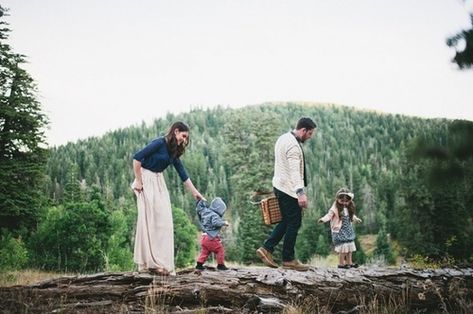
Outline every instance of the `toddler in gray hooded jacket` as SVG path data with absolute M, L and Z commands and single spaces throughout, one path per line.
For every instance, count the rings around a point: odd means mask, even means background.
M 196 269 L 199 270 L 204 270 L 205 268 L 203 265 L 211 253 L 215 254 L 217 261 L 217 270 L 225 270 L 229 269 L 225 266 L 224 259 L 224 248 L 219 235 L 220 229 L 224 226 L 228 226 L 228 222 L 222 219 L 227 207 L 225 203 L 219 196 L 212 200 L 209 207 L 207 202 L 203 200 L 197 201 L 196 210 L 199 219 L 199 223 L 203 233 L 201 239 L 201 250 L 200 255 L 197 260 Z

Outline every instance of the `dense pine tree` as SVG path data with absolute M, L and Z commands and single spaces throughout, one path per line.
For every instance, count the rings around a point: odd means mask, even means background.
M 0 228 L 24 233 L 34 227 L 37 220 L 43 198 L 41 192 L 44 175 L 44 167 L 47 157 L 46 153 L 44 132 L 47 122 L 47 118 L 41 111 L 41 106 L 37 99 L 34 81 L 23 67 L 26 62 L 25 56 L 14 52 L 12 47 L 7 42 L 10 30 L 5 19 L 7 10 L 0 6 Z
M 234 218 L 232 226 L 237 235 L 229 245 L 238 249 L 228 251 L 238 254 L 232 258 L 246 263 L 258 261 L 255 251 L 262 243 L 269 231 L 268 227 L 263 226 L 259 207 L 251 204 L 250 199 L 253 192 L 257 190 L 271 192 L 271 185 L 273 161 L 273 144 L 277 135 L 278 129 L 275 125 L 275 119 L 272 114 L 263 115 L 256 108 L 253 112 L 253 118 L 245 119 L 235 114 L 230 116 L 227 123 L 225 132 L 228 143 L 225 153 L 231 185 L 231 213 Z

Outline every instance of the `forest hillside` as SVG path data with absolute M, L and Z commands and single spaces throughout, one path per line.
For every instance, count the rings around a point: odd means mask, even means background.
M 258 262 L 254 253 L 271 229 L 262 224 L 259 208 L 249 202 L 254 190 L 270 190 L 273 167 L 273 148 L 277 136 L 292 129 L 301 116 L 311 117 L 318 125 L 316 136 L 303 145 L 307 162 L 309 207 L 305 213 L 296 248 L 298 258 L 307 262 L 315 256 L 325 256 L 330 253 L 330 233 L 328 227 L 315 223 L 330 207 L 337 189 L 345 185 L 354 191 L 357 213 L 364 221 L 356 229 L 358 234 L 378 234 L 377 247 L 372 254 L 390 263 L 394 263 L 393 240 L 400 244 L 399 252 L 406 257 L 435 260 L 471 260 L 472 229 L 467 227 L 473 216 L 458 199 L 471 192 L 471 177 L 466 176 L 471 158 L 454 163 L 457 171 L 437 183 L 432 180 L 439 167 L 446 171 L 451 168 L 451 159 L 434 160 L 430 153 L 433 148 L 446 152 L 464 144 L 461 132 L 471 130 L 471 122 L 440 119 L 426 119 L 358 110 L 349 107 L 326 104 L 300 103 L 267 103 L 238 109 L 220 107 L 212 109 L 197 109 L 177 115 L 169 114 L 152 122 L 112 131 L 100 137 L 94 137 L 50 149 L 44 191 L 49 200 L 38 220 L 38 227 L 31 237 L 31 247 L 41 247 L 44 253 L 37 252 L 38 266 L 49 268 L 84 269 L 122 268 L 132 267 L 130 253 L 132 248 L 136 207 L 130 187 L 133 177 L 131 163 L 133 154 L 156 137 L 165 133 L 172 122 L 180 119 L 190 126 L 190 144 L 182 159 L 195 185 L 207 199 L 221 196 L 228 204 L 227 219 L 231 222 L 223 236 L 228 260 L 244 263 Z M 183 267 L 193 264 L 197 242 L 194 200 L 184 190 L 176 171 L 170 167 L 165 174 L 174 210 L 177 265 Z M 61 236 L 51 240 L 51 228 L 64 230 L 87 224 L 74 243 L 64 243 L 64 246 L 92 246 L 94 254 L 90 254 L 91 247 L 84 247 L 82 251 L 89 251 L 87 263 L 76 265 L 70 261 L 72 256 L 78 257 L 84 252 L 64 252 L 59 259 L 56 246 L 48 258 L 43 257 L 48 244 L 65 241 Z M 367 256 L 359 250 L 357 258 L 362 262 Z M 85 241 L 92 233 L 95 238 Z M 70 255 L 67 263 L 64 256 Z

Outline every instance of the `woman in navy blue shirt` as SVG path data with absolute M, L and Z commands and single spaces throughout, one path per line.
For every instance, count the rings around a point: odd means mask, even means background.
M 135 179 L 132 185 L 137 199 L 138 215 L 134 251 L 134 261 L 138 266 L 139 272 L 151 272 L 166 275 L 175 275 L 174 260 L 174 245 L 172 212 L 170 199 L 162 171 L 172 164 L 178 173 L 185 186 L 192 194 L 196 200 L 204 199 L 200 192 L 196 189 L 188 175 L 180 159 L 189 141 L 189 128 L 184 122 L 175 122 L 164 137 L 157 138 L 133 156 L 133 167 Z

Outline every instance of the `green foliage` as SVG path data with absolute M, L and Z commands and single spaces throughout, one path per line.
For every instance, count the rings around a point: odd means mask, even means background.
M 376 244 L 376 248 L 373 252 L 374 256 L 383 256 L 385 261 L 389 264 L 394 264 L 395 262 L 395 256 L 392 248 L 389 242 L 388 236 L 384 228 L 381 228 L 381 229 L 378 234 Z
M 28 261 L 28 253 L 24 243 L 21 237 L 16 238 L 12 236 L 12 234 L 6 231 L 3 231 L 0 237 L 0 271 L 5 271 L 24 268 Z
M 470 69 L 473 65 L 473 13 L 470 13 L 471 28 L 465 29 L 451 37 L 447 38 L 446 42 L 449 47 L 455 48 L 455 55 L 452 59 L 452 62 L 457 64 L 460 69 Z
M 197 239 L 196 241 L 198 231 L 195 225 L 192 224 L 189 218 L 185 212 L 181 209 L 173 206 L 174 239 L 175 262 L 176 268 L 183 268 L 188 266 L 194 263 L 197 250 Z
M 325 257 L 329 255 L 330 253 L 330 247 L 328 238 L 323 234 L 319 234 L 318 237 L 316 245 L 315 254 Z
M 450 268 L 454 267 L 457 263 L 454 258 L 447 256 L 440 258 L 442 259 L 427 257 L 429 256 L 423 256 L 419 254 L 416 254 L 410 258 L 409 259 L 409 265 L 413 268 L 420 269 L 433 268 L 431 269 L 446 268 Z
M 317 224 L 318 218 L 314 216 L 306 213 L 303 217 L 303 222 L 300 230 L 298 236 L 298 240 L 296 243 L 296 250 L 297 258 L 304 262 L 304 263 L 310 260 L 314 254 L 326 257 L 330 252 L 330 239 L 327 238 L 327 233 L 325 225 Z
M 81 190 L 81 186 L 79 181 L 77 179 L 77 166 L 72 166 L 70 167 L 71 171 L 68 174 L 68 178 L 64 187 L 64 196 L 63 201 L 66 202 L 79 202 L 84 201 L 86 197 L 85 195 L 85 191 Z M 101 200 L 101 197 L 97 198 Z
M 307 217 L 318 217 L 330 207 L 336 190 L 341 186 L 347 186 L 354 190 L 358 216 L 365 222 L 357 227 L 357 233 L 377 233 L 382 227 L 405 247 L 408 254 L 449 254 L 460 256 L 473 241 L 471 232 L 461 232 L 470 218 L 465 206 L 459 202 L 471 187 L 471 171 L 459 177 L 463 183 L 430 189 L 422 179 L 430 176 L 435 160 L 412 161 L 404 150 L 419 136 L 445 144 L 449 138 L 451 148 L 454 141 L 460 143 L 456 138 L 466 138 L 461 132 L 454 136 L 450 129 L 454 129 L 454 123 L 447 120 L 431 120 L 361 111 L 342 106 L 284 103 L 269 103 L 240 109 L 198 109 L 178 115 L 170 114 L 148 126 L 143 124 L 111 132 L 100 138 L 92 138 L 51 149 L 47 167 L 49 176 L 46 187 L 52 200 L 59 204 L 67 200 L 83 200 L 84 186 L 95 185 L 99 195 L 103 196 L 104 207 L 115 208 L 118 203 L 128 203 L 134 199 L 129 187 L 133 177 L 130 157 L 153 138 L 165 132 L 174 120 L 185 120 L 191 127 L 191 143 L 183 157 L 186 168 L 197 188 L 208 198 L 215 195 L 223 197 L 228 205 L 230 225 L 224 239 L 228 259 L 246 263 L 256 261 L 255 250 L 270 232 L 270 228 L 263 226 L 258 208 L 248 202 L 252 192 L 258 189 L 271 190 L 272 185 L 274 144 L 279 135 L 293 128 L 294 123 L 302 116 L 312 116 L 319 126 L 316 136 L 303 145 L 307 161 L 309 206 L 297 242 L 296 252 L 301 259 L 309 259 L 312 254 L 321 254 L 325 251 L 320 235 L 326 238 L 326 245 L 330 244 L 328 233 L 320 226 L 316 225 Z M 171 168 L 164 172 L 173 207 L 183 208 L 195 226 L 194 201 L 184 188 L 176 172 Z M 452 157 L 453 163 L 464 169 L 473 169 L 469 160 Z M 447 248 L 445 240 L 453 235 L 458 239 Z M 436 227 L 449 236 L 444 239 L 435 234 Z M 127 213 L 128 233 L 135 223 Z M 450 213 L 455 217 L 468 217 L 457 225 L 455 219 L 451 220 Z M 432 211 L 433 203 L 448 209 Z M 465 151 L 465 145 L 456 145 L 454 151 Z M 450 211 L 450 207 L 459 205 L 455 211 Z
M 255 252 L 258 247 L 260 247 L 267 236 L 270 228 L 262 224 L 262 220 L 260 210 L 257 206 L 248 206 L 247 209 L 243 212 L 241 217 L 242 221 L 240 224 L 238 231 L 238 251 L 237 260 L 244 263 L 255 263 L 260 261 Z
M 47 118 L 41 111 L 41 106 L 37 99 L 36 92 L 36 87 L 32 78 L 22 67 L 26 63 L 25 56 L 15 53 L 12 48 L 7 42 L 10 30 L 4 19 L 7 15 L 5 9 L 0 6 L 0 139 L 0 228 L 27 235 L 28 231 L 35 226 L 40 208 L 44 200 L 42 191 L 44 175 L 44 167 L 47 155 L 44 132 L 47 122 Z
M 134 266 L 132 250 L 129 239 L 129 228 L 126 214 L 121 210 L 116 210 L 111 213 L 109 218 L 111 227 L 107 245 L 106 256 L 106 264 L 105 269 L 109 271 L 128 271 L 132 270 Z
M 359 241 L 358 237 L 356 237 L 354 243 L 355 241 L 355 244 L 357 251 L 355 251 L 352 255 L 353 262 L 361 265 L 365 263 L 367 259 L 367 257 Z
M 274 114 L 269 113 L 265 115 L 256 107 L 248 120 L 237 114 L 230 114 L 226 122 L 225 134 L 227 142 L 224 152 L 224 158 L 228 160 L 227 167 L 231 196 L 230 200 L 231 208 L 231 214 L 240 221 L 236 231 L 237 235 L 235 240 L 238 247 L 237 256 L 228 256 L 244 263 L 249 263 L 259 261 L 255 253 L 256 249 L 261 246 L 269 231 L 268 227 L 263 226 L 260 211 L 257 206 L 250 204 L 250 196 L 255 190 L 271 191 L 272 170 L 274 157 L 273 152 L 274 143 L 278 135 Z
M 63 206 L 49 208 L 47 214 L 40 222 L 37 230 L 33 235 L 31 241 L 31 245 L 34 255 L 34 260 L 35 265 L 46 269 L 52 269 L 64 271 L 75 271 L 79 272 L 88 271 L 95 271 L 103 269 L 105 265 L 105 253 L 107 248 L 108 236 L 110 233 L 110 223 L 108 214 L 102 209 L 96 201 L 90 202 L 67 203 Z
M 449 257 L 461 260 L 469 259 L 469 249 L 473 244 L 473 230 L 471 226 L 473 219 L 473 214 L 468 205 L 472 202 L 473 178 L 473 145 L 470 139 L 473 137 L 473 123 L 464 121 L 454 121 L 445 132 L 439 132 L 418 138 L 406 151 L 406 156 L 402 164 L 403 174 L 400 194 L 402 201 L 395 211 L 394 218 L 398 226 L 395 230 L 395 235 L 406 249 L 409 256 L 418 255 L 425 256 L 435 260 L 440 260 Z

